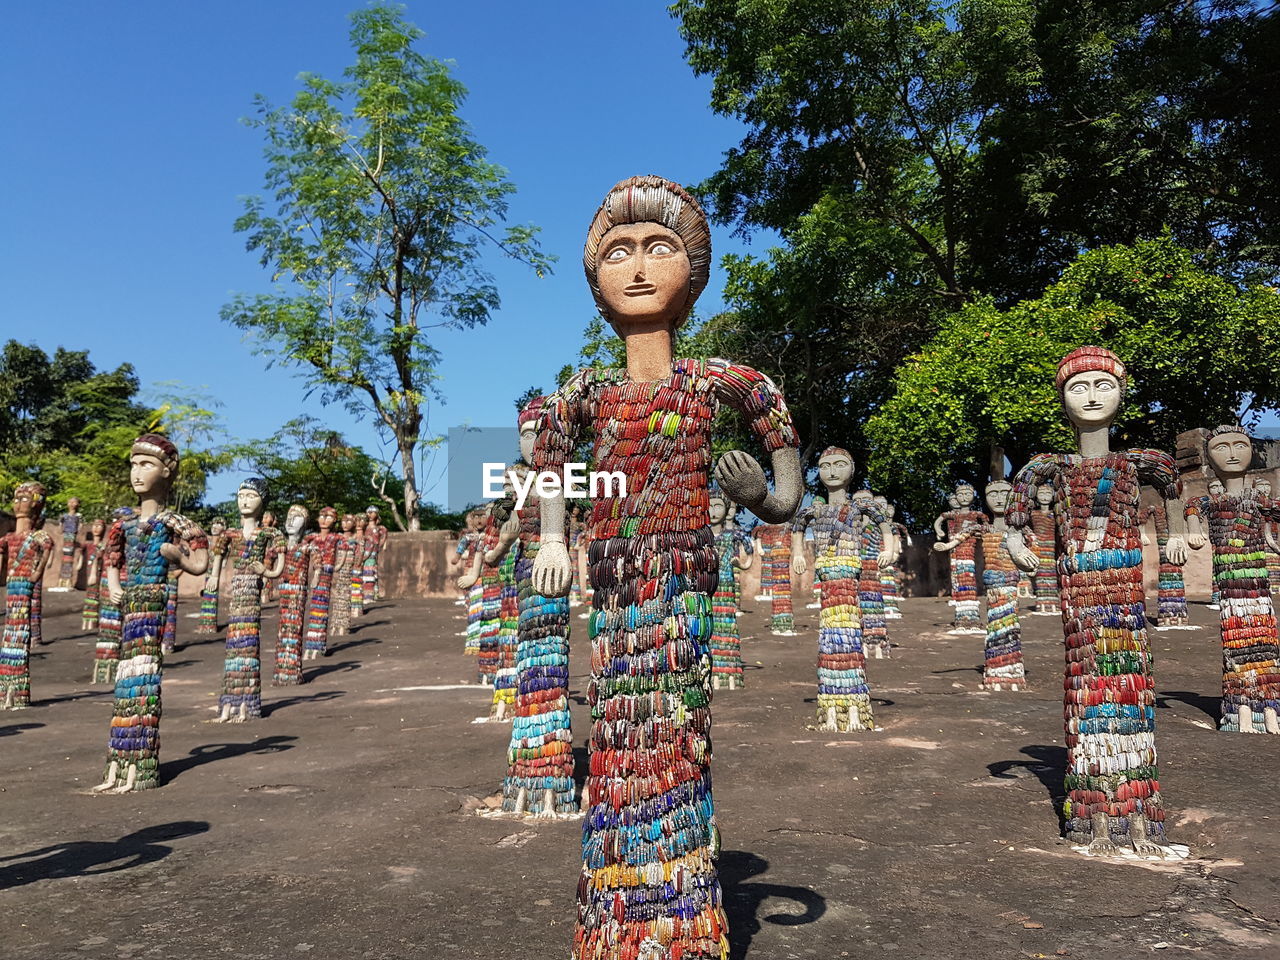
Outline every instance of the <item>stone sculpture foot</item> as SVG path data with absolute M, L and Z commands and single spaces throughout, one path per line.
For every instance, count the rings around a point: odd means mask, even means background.
M 1148 834 L 1147 820 L 1144 815 L 1135 813 L 1129 816 L 1129 836 L 1135 853 L 1139 856 L 1165 858 L 1168 853 L 1163 846 L 1150 838 Z
M 16 691 L 11 686 L 6 692 L 3 708 L 5 710 L 9 710 L 13 709 L 14 700 Z
M 1237 728 L 1239 732 L 1247 734 L 1255 732 L 1254 727 L 1253 709 L 1247 704 L 1243 704 L 1238 706 L 1236 713 L 1237 719 Z
M 1271 707 L 1264 708 L 1264 726 L 1267 733 L 1272 734 L 1280 734 L 1280 717 L 1278 717 L 1276 708 Z
M 1108 818 L 1105 813 L 1096 813 L 1091 816 L 1093 838 L 1086 849 L 1089 856 L 1116 857 L 1120 855 L 1120 850 L 1110 838 L 1110 834 Z
M 113 761 L 108 769 L 105 779 L 102 783 L 92 788 L 92 792 L 97 793 L 103 793 L 109 791 L 114 791 L 118 777 L 117 766 Z

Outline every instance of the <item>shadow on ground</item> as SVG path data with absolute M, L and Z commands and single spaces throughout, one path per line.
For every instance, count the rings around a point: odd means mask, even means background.
M 144 828 L 114 841 L 74 841 L 0 858 L 0 889 L 6 889 L 44 880 L 75 878 L 123 871 L 163 859 L 173 851 L 164 842 L 207 832 L 211 825 L 206 821 L 178 821 Z

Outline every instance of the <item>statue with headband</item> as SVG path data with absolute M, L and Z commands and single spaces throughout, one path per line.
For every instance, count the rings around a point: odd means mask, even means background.
M 792 571 L 798 578 L 806 572 L 807 562 L 802 548 L 805 529 L 813 528 L 815 577 L 821 586 L 821 610 L 819 615 L 817 729 L 843 732 L 875 728 L 865 667 L 864 633 L 860 597 L 867 525 L 876 525 L 880 546 L 879 558 L 888 566 L 895 538 L 889 521 L 872 499 L 856 501 L 849 496 L 854 470 L 853 458 L 846 449 L 832 446 L 821 452 L 817 473 L 828 494 L 825 502 L 817 500 L 796 514 L 792 530 Z
M 279 604 L 278 630 L 272 686 L 298 685 L 302 683 L 301 661 L 303 636 L 309 586 L 314 576 L 315 549 L 306 529 L 310 513 L 304 505 L 295 503 L 288 508 L 285 517 L 284 567 L 278 588 Z
M 221 517 L 214 517 L 209 524 L 209 548 L 211 560 L 210 571 L 207 575 L 201 593 L 201 605 L 199 617 L 194 632 L 198 634 L 216 634 L 218 630 L 219 583 L 214 572 L 221 573 L 229 545 L 226 521 Z
M 1245 489 L 1245 476 L 1253 458 L 1252 441 L 1244 427 L 1236 423 L 1214 427 L 1207 440 L 1207 461 L 1224 488 L 1222 493 L 1191 499 L 1186 504 L 1189 546 L 1196 550 L 1211 544 L 1214 586 L 1219 594 L 1223 675 L 1220 729 L 1231 732 L 1280 734 L 1280 639 L 1265 566 L 1267 548 L 1279 549 L 1271 530 L 1270 501 L 1260 501 L 1252 490 Z
M 44 572 L 52 553 L 52 540 L 42 527 L 46 488 L 38 482 L 30 481 L 17 485 L 12 503 L 16 529 L 0 538 L 0 567 L 7 567 L 5 617 L 3 634 L 0 638 L 0 708 L 7 710 L 27 708 L 30 703 L 30 653 L 32 644 L 40 642 L 40 597 Z
M 363 605 L 368 605 L 374 601 L 383 599 L 383 588 L 381 576 L 381 556 L 389 536 L 388 528 L 381 523 L 379 508 L 371 505 L 365 511 L 367 522 L 364 532 L 364 552 L 362 572 Z
M 352 620 L 352 583 L 362 549 L 356 534 L 356 518 L 354 514 L 346 513 L 341 516 L 334 562 L 329 619 L 331 636 L 347 635 Z
M 891 653 L 881 575 L 882 561 L 887 566 L 898 550 L 887 516 L 876 506 L 873 492 L 866 487 L 853 493 L 850 498 L 861 511 L 860 549 L 861 561 L 859 588 L 859 602 L 862 620 L 863 643 L 868 653 L 878 659 L 890 657 Z
M 216 722 L 241 722 L 261 715 L 261 624 L 264 584 L 279 577 L 283 570 L 285 556 L 278 529 L 261 524 L 268 493 L 267 481 L 251 476 L 241 483 L 236 499 L 241 522 L 238 530 L 229 531 L 226 556 L 232 562 L 231 593 L 228 627 L 226 634 L 223 685 Z M 220 577 L 223 557 L 216 557 L 214 562 Z
M 710 526 L 715 539 L 718 561 L 718 585 L 712 601 L 712 635 L 710 640 L 713 688 L 740 689 L 744 683 L 744 669 L 737 618 L 738 588 L 737 571 L 751 568 L 753 550 L 751 537 L 732 523 L 730 516 L 735 507 L 719 489 L 712 489 L 709 505 Z
M 951 558 L 953 624 L 952 635 L 986 633 L 979 625 L 979 604 L 977 592 L 976 551 L 981 531 L 988 522 L 988 518 L 982 511 L 974 509 L 976 491 L 972 484 L 961 481 L 948 499 L 950 509 L 936 518 L 934 525 L 936 541 L 932 549 L 942 552 L 948 552 Z
M 1178 473 L 1172 456 L 1153 450 L 1111 451 L 1109 430 L 1123 403 L 1127 380 L 1124 363 L 1108 349 L 1086 345 L 1064 356 L 1057 367 L 1056 383 L 1064 410 L 1074 429 L 1079 452 L 1037 455 L 1016 474 L 1007 513 L 1009 553 L 1020 568 L 1033 571 L 1040 561 L 1022 535 L 1031 522 L 1034 489 L 1045 486 L 1053 491 L 1059 553 L 1057 561 L 1066 648 L 1064 715 L 1067 751 L 1065 820 L 1067 837 L 1094 855 L 1115 856 L 1123 846 L 1140 856 L 1166 857 L 1165 810 L 1158 779 L 1155 737 L 1155 692 L 1145 610 L 1138 515 L 1140 483 L 1150 483 L 1164 499 L 1171 526 L 1168 554 L 1176 563 L 1185 560 L 1184 525 Z
M 318 532 L 311 534 L 308 538 L 313 550 L 312 573 L 312 584 L 308 596 L 306 629 L 303 640 L 303 660 L 312 660 L 327 654 L 327 639 L 330 629 L 329 624 L 332 588 L 341 536 L 334 528 L 337 521 L 337 510 L 330 505 L 319 510 L 317 517 Z
M 508 749 L 508 769 L 502 785 L 502 814 L 546 818 L 579 816 L 579 805 L 575 795 L 573 750 L 568 697 L 569 667 L 569 606 L 567 597 L 542 595 L 534 587 L 532 574 L 542 541 L 541 499 L 535 487 L 531 487 L 523 508 L 501 527 L 499 540 L 485 559 L 490 562 L 504 560 L 514 553 L 518 612 L 512 728 Z M 518 414 L 520 451 L 525 464 L 531 461 L 546 397 L 534 397 Z M 563 544 L 565 530 L 557 530 Z
M 574 952 L 576 960 L 612 958 L 724 957 L 728 950 L 726 919 L 716 867 L 717 840 L 710 777 L 710 666 L 711 598 L 716 589 L 718 560 L 709 520 L 712 423 L 717 408 L 725 404 L 741 413 L 771 459 L 776 492 L 771 493 L 761 464 L 742 450 L 722 454 L 713 471 L 724 494 L 772 524 L 790 521 L 802 493 L 797 435 L 782 395 L 767 375 L 726 360 L 675 359 L 674 338 L 708 281 L 711 258 L 710 231 L 699 205 L 683 188 L 657 176 L 624 179 L 609 191 L 591 223 L 584 252 L 585 274 L 597 306 L 625 343 L 625 369 L 582 369 L 547 401 L 534 452 L 534 468 L 561 472 L 586 434 L 593 434 L 595 469 L 624 479 L 595 491 L 587 561 L 593 592 L 590 767 L 584 801 L 583 861 Z M 533 572 L 534 590 L 546 596 L 566 596 L 572 575 L 564 534 L 565 498 L 551 495 L 542 501 L 542 542 Z
M 100 590 L 101 576 L 100 547 L 106 533 L 107 525 L 103 519 L 95 518 L 91 523 L 80 556 L 77 561 L 77 570 L 81 569 L 81 564 L 86 572 L 85 600 L 82 610 L 81 630 L 96 632 L 99 624 L 100 616 Z
M 116 672 L 113 714 L 110 728 L 108 758 L 103 782 L 93 789 L 98 792 L 124 793 L 158 786 L 163 653 L 162 644 L 170 570 L 176 567 L 195 577 L 205 573 L 209 563 L 206 534 L 196 523 L 166 507 L 180 470 L 179 452 L 173 443 L 162 435 L 151 433 L 140 436 L 132 445 L 129 467 L 130 484 L 139 501 L 137 510 L 113 523 L 104 542 L 103 568 L 107 578 L 107 595 L 121 612 L 121 644 Z

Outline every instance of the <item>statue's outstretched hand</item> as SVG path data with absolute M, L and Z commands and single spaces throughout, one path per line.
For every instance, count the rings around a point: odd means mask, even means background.
M 1181 537 L 1174 536 L 1169 538 L 1166 544 L 1166 555 L 1170 563 L 1180 565 L 1186 562 L 1187 556 L 1187 551 L 1186 544 Z
M 567 595 L 570 587 L 572 568 L 567 548 L 562 541 L 543 541 L 539 548 L 532 572 L 533 587 L 536 593 L 549 597 L 561 597 Z
M 1012 559 L 1016 567 L 1025 572 L 1034 572 L 1037 568 L 1039 564 L 1039 560 L 1035 552 L 1026 546 L 1024 546 L 1019 549 L 1010 553 Z
M 735 450 L 726 453 L 718 460 L 714 472 L 716 480 L 726 495 L 732 500 L 752 510 L 762 504 L 768 496 L 768 486 L 763 469 L 755 458 L 743 451 Z
M 791 567 L 792 573 L 798 577 L 804 575 L 807 570 L 807 560 L 801 553 L 793 556 Z
M 471 573 L 467 573 L 457 578 L 456 585 L 459 589 L 467 590 L 476 583 L 477 577 Z
M 1208 540 L 1203 533 L 1190 533 L 1186 540 L 1186 544 L 1193 549 L 1200 549 L 1204 547 Z M 1166 546 L 1166 552 L 1168 555 L 1168 546 Z M 1180 561 L 1171 561 L 1175 563 Z

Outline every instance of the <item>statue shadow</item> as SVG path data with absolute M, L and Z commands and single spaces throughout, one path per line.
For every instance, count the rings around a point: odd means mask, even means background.
M 379 644 L 383 641 L 374 637 L 363 638 L 350 640 L 328 646 L 326 656 L 331 656 L 339 651 L 370 644 Z
M 751 880 L 768 870 L 769 862 L 755 853 L 725 849 L 721 854 L 717 863 L 729 928 L 730 960 L 744 960 L 754 937 L 762 928 L 762 922 L 780 926 L 794 927 L 814 923 L 825 914 L 827 907 L 825 898 L 809 888 Z M 792 901 L 804 908 L 802 913 L 774 912 L 762 918 L 758 916 L 765 901 L 775 898 Z
M 191 750 L 188 756 L 173 762 L 163 763 L 161 768 L 162 782 L 169 783 L 190 769 L 210 763 L 248 754 L 261 753 L 274 753 L 293 748 L 292 741 L 299 739 L 294 736 L 272 736 L 260 738 L 250 743 L 205 744 Z
M 1018 759 L 995 762 L 987 765 L 991 777 L 1001 779 L 1018 779 L 1008 771 L 1018 768 L 1026 770 L 1036 777 L 1048 793 L 1059 821 L 1060 831 L 1065 827 L 1064 804 L 1066 799 L 1065 778 L 1067 770 L 1067 751 L 1064 746 L 1050 745 L 1032 745 L 1022 748 L 1021 752 L 1031 759 L 1027 760 Z
M 42 708 L 62 703 L 73 702 L 84 699 L 101 698 L 109 698 L 114 696 L 114 683 L 110 684 L 103 684 L 100 689 L 87 691 L 83 691 L 58 697 L 42 699 L 31 704 L 32 708 Z
M 391 622 L 385 619 L 375 620 L 368 620 L 362 617 L 351 625 L 348 630 L 348 635 L 354 635 L 368 628 L 387 625 Z
M 871 703 L 886 707 L 890 707 L 894 706 L 896 702 L 890 699 L 882 697 L 870 696 Z M 803 702 L 807 704 L 815 704 L 818 702 L 816 696 L 812 697 L 803 698 Z
M 931 671 L 931 675 L 941 675 L 957 673 L 973 673 L 982 674 L 984 671 L 984 667 L 980 665 L 976 666 L 951 668 Z
M 1171 702 L 1181 702 L 1200 711 L 1212 720 L 1215 725 L 1219 722 L 1221 714 L 1221 701 L 1219 697 L 1210 697 L 1188 691 L 1165 691 L 1157 694 L 1155 700 L 1156 708 L 1171 708 Z
M 303 671 L 304 683 L 309 683 L 328 674 L 347 672 L 362 668 L 362 661 L 346 661 L 344 662 L 318 665 L 312 668 L 304 667 Z
M 0 737 L 11 736 L 15 736 L 25 731 L 42 728 L 46 725 L 42 723 L 19 723 L 5 726 L 0 726 Z
M 7 889 L 44 880 L 85 877 L 119 872 L 161 860 L 173 851 L 165 842 L 206 832 L 211 828 L 207 821 L 178 821 L 143 828 L 114 841 L 76 841 L 53 845 L 23 853 L 0 857 L 0 889 Z
M 278 711 L 293 706 L 306 703 L 318 703 L 330 701 L 345 696 L 345 691 L 326 690 L 309 695 L 295 696 L 276 701 L 264 702 L 262 706 L 262 714 L 264 718 L 272 716 Z
M 187 660 L 173 661 L 165 661 L 163 665 L 166 670 L 180 667 L 189 666 L 200 662 L 193 659 L 185 659 Z

